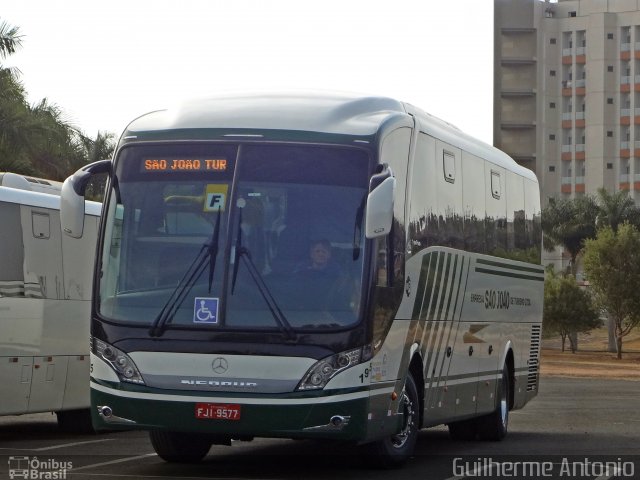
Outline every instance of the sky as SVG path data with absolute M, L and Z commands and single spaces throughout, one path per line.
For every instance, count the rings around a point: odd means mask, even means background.
M 20 28 L 22 47 L 1 63 L 18 68 L 31 104 L 45 98 L 62 109 L 68 121 L 92 138 L 100 131 L 119 135 L 130 121 L 146 112 L 168 107 L 182 100 L 234 92 L 322 90 L 352 92 L 393 97 L 414 105 L 453 124 L 486 143 L 492 143 L 493 91 L 493 0 L 324 0 L 316 2 L 297 0 L 108 0 L 97 2 L 82 0 L 4 0 L 0 9 L 0 20 Z

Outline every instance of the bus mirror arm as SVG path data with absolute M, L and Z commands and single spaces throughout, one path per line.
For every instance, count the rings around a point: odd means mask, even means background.
M 81 238 L 83 233 L 85 208 L 84 196 L 87 185 L 92 176 L 98 174 L 111 172 L 111 160 L 102 160 L 87 165 L 78 170 L 64 181 L 61 191 L 61 204 L 60 208 L 61 224 L 64 233 L 74 238 Z

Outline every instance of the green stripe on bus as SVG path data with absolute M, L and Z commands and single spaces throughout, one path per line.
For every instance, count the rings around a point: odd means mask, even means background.
M 544 277 L 538 277 L 508 272 L 492 270 L 476 267 L 475 271 L 479 273 L 484 273 L 492 275 L 529 280 L 539 281 L 544 282 Z
M 440 299 L 438 307 L 438 312 L 436 318 L 437 320 L 441 320 L 445 302 L 447 297 L 451 292 L 446 288 L 449 284 L 449 280 L 450 274 L 452 254 L 447 252 L 446 257 L 446 265 L 445 270 L 444 277 L 441 283 L 441 290 Z
M 431 252 L 423 256 L 421 265 L 421 269 L 417 288 L 416 293 L 416 297 L 414 301 L 414 306 L 413 311 L 412 318 L 420 318 L 420 314 L 422 302 L 423 297 L 421 297 L 421 292 L 423 296 L 425 293 L 426 285 L 428 277 L 430 262 L 432 256 Z
M 517 265 L 510 264 L 491 260 L 477 259 L 477 263 L 492 266 L 511 269 L 514 270 L 524 271 L 533 273 L 544 274 L 544 269 L 537 267 L 528 267 Z
M 438 264 L 437 271 L 434 284 L 432 290 L 431 298 L 428 315 L 428 320 L 435 320 L 435 310 L 438 302 L 437 301 L 439 291 L 442 286 L 442 279 L 444 264 L 445 256 L 445 252 L 439 252 L 438 257 Z

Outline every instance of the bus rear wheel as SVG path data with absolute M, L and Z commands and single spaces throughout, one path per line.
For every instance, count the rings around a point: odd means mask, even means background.
M 497 403 L 496 408 L 493 412 L 478 419 L 479 426 L 478 431 L 481 440 L 500 441 L 506 436 L 508 428 L 510 398 L 510 378 L 507 366 L 503 367 L 501 382 L 498 387 Z
M 370 444 L 369 452 L 371 461 L 374 465 L 385 468 L 397 467 L 405 463 L 413 453 L 417 439 L 419 419 L 419 399 L 416 384 L 411 373 L 409 373 L 406 379 L 404 388 L 401 395 L 398 407 L 398 414 L 402 416 L 402 426 L 399 433 Z
M 201 435 L 157 430 L 151 430 L 149 434 L 152 445 L 158 456 L 167 462 L 174 463 L 196 463 L 203 459 L 207 454 L 211 446 L 211 440 Z

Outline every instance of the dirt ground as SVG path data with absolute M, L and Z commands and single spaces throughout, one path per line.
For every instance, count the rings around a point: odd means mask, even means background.
M 640 381 L 640 332 L 633 332 L 623 339 L 623 358 L 618 360 L 615 353 L 607 353 L 607 329 L 599 329 L 588 335 L 580 335 L 578 345 L 578 352 L 571 354 L 567 340 L 567 351 L 561 353 L 561 341 L 557 338 L 543 339 L 540 370 L 542 376 L 588 377 L 592 377 Z

